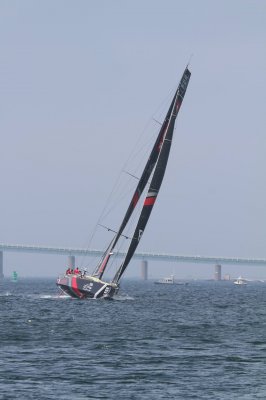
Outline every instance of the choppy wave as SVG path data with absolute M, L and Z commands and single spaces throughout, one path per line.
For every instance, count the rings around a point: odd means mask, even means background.
M 40 297 L 38 298 L 43 299 L 71 299 L 71 297 L 65 294 L 50 295 L 48 294 L 43 294 L 38 296 Z
M 178 286 L 174 289 L 141 282 L 126 282 L 123 290 L 114 301 L 81 300 L 63 301 L 71 298 L 56 293 L 54 281 L 33 282 L 26 281 L 13 287 L 1 287 L 0 312 L 0 341 L 1 349 L 0 400 L 37 399 L 106 399 L 110 400 L 139 399 L 207 399 L 212 400 L 265 398 L 266 388 L 265 380 L 266 342 L 266 292 L 263 285 L 251 285 L 239 292 L 231 283 L 192 283 L 188 286 Z
M 12 296 L 12 293 L 7 291 L 3 293 L 0 293 L 0 297 L 3 297 Z

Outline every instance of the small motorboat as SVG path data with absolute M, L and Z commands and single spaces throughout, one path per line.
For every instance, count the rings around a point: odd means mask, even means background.
M 240 276 L 240 277 L 236 279 L 233 283 L 237 285 L 247 285 L 247 281 L 243 278 Z
M 188 283 L 189 282 L 185 282 L 177 281 L 175 280 L 174 275 L 169 276 L 171 277 L 166 277 L 154 282 L 156 284 L 165 284 L 182 285 L 187 285 Z

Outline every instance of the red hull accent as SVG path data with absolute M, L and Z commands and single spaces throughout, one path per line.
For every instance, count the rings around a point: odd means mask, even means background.
M 84 296 L 80 291 L 78 288 L 77 282 L 77 278 L 75 275 L 73 278 L 72 276 L 71 287 L 73 291 L 74 291 L 79 298 L 83 298 Z

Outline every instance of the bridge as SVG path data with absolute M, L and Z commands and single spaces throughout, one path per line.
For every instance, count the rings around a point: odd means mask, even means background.
M 142 252 L 138 252 L 134 254 L 133 258 L 142 260 L 142 275 L 145 280 L 147 277 L 147 260 L 174 262 L 211 264 L 216 265 L 215 270 L 215 279 L 220 280 L 221 278 L 221 264 L 242 265 L 266 266 L 266 259 L 245 258 L 229 257 L 213 257 L 197 255 L 195 256 L 180 255 L 164 253 Z M 32 245 L 6 244 L 0 243 L 0 278 L 3 278 L 4 274 L 3 252 L 35 253 L 44 254 L 54 254 L 67 256 L 67 265 L 72 269 L 75 265 L 75 256 L 102 256 L 103 251 L 96 249 L 69 248 L 57 247 L 49 247 Z M 113 253 L 122 258 L 126 254 L 123 252 Z

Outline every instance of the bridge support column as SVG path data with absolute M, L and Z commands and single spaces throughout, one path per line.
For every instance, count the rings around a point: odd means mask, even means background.
M 3 267 L 3 253 L 4 252 L 0 251 L 0 279 L 3 279 L 4 278 Z
M 215 269 L 214 280 L 219 281 L 221 280 L 221 265 L 217 264 L 216 266 L 215 264 Z
M 146 260 L 142 260 L 141 265 L 141 276 L 143 280 L 147 280 L 148 278 L 148 262 Z
M 70 256 L 72 255 L 68 256 L 67 261 L 67 267 L 73 269 L 75 268 L 75 256 Z

